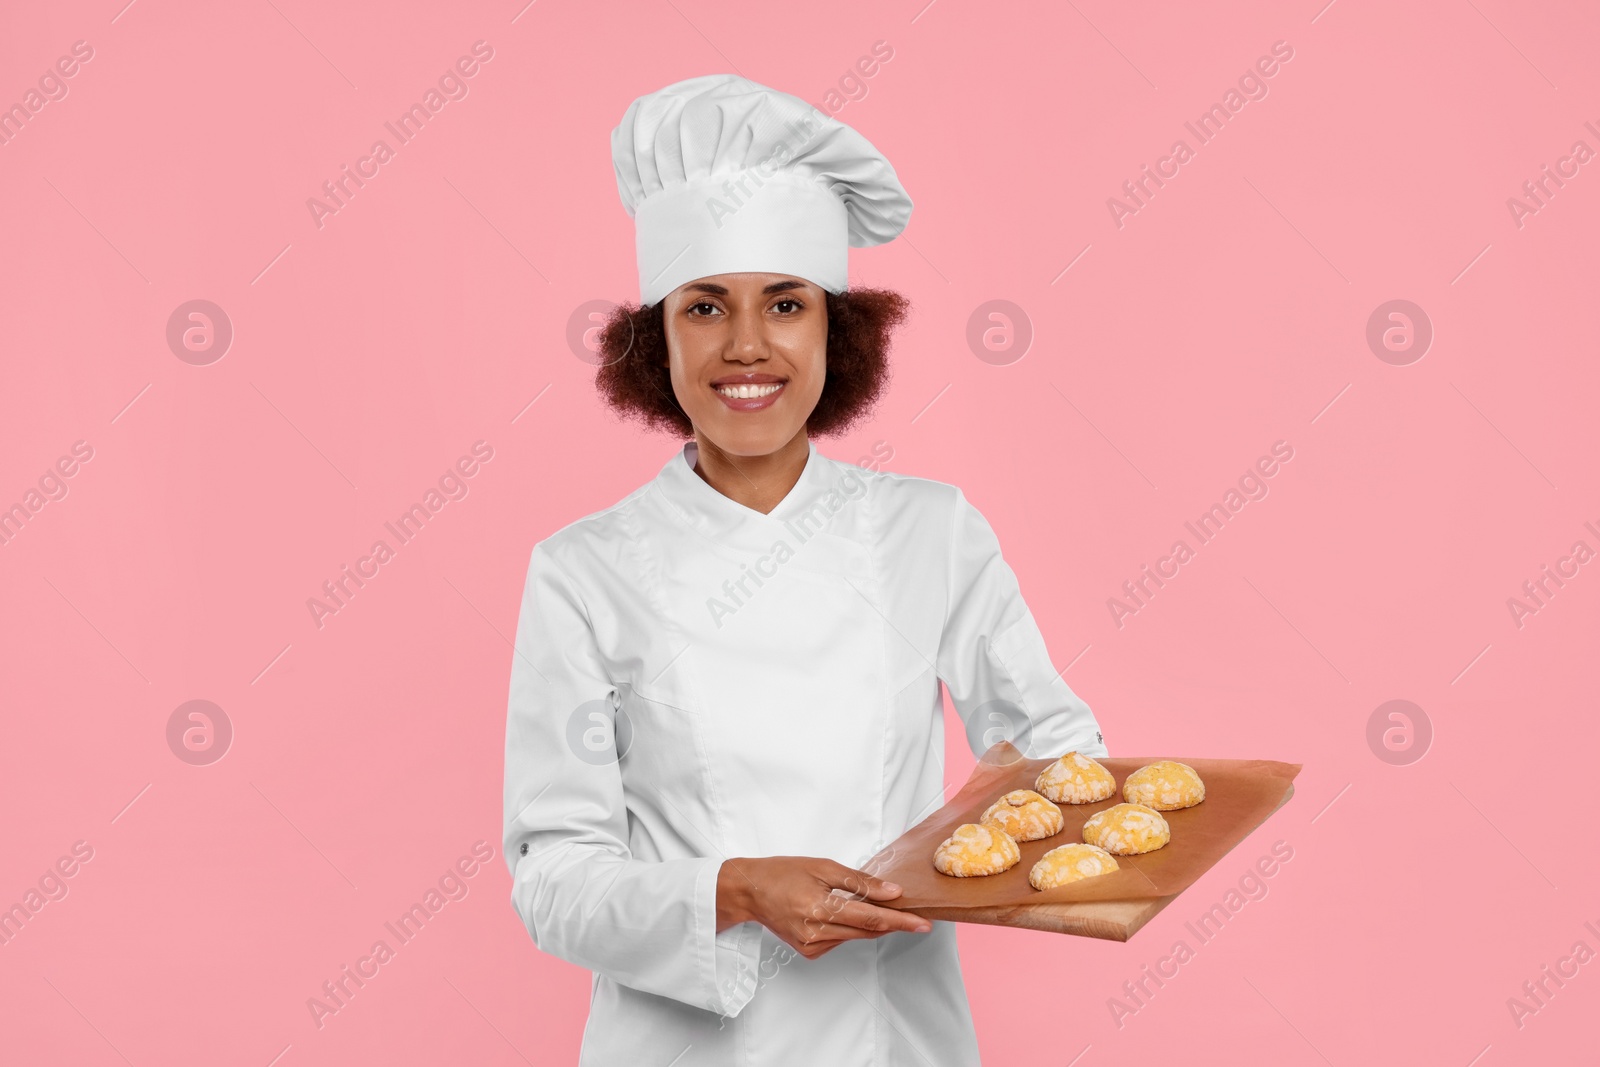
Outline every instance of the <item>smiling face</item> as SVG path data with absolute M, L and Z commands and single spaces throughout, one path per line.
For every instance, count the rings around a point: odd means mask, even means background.
M 698 433 L 729 455 L 751 456 L 772 454 L 801 434 L 821 395 L 825 380 L 828 327 L 824 289 L 792 275 L 764 273 L 729 273 L 700 278 L 685 284 L 663 298 L 663 313 L 672 386 L 677 399 Z

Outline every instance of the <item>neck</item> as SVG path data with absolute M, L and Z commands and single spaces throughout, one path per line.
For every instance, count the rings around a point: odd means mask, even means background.
M 751 456 L 732 454 L 720 449 L 696 428 L 695 434 L 698 450 L 695 472 L 718 492 L 751 509 L 767 514 L 783 500 L 798 482 L 809 456 L 809 440 L 803 427 L 791 440 L 772 453 Z

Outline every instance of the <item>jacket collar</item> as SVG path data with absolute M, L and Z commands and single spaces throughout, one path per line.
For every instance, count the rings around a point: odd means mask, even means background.
M 770 513 L 765 514 L 740 503 L 716 490 L 693 470 L 698 457 L 698 443 L 691 439 L 669 458 L 655 481 L 657 489 L 690 525 L 710 537 L 729 544 L 749 543 L 764 549 L 790 526 L 789 519 L 804 518 L 808 512 L 822 513 L 818 507 L 832 490 L 849 496 L 859 487 L 864 492 L 859 470 L 839 471 L 842 465 L 819 453 L 814 441 L 808 441 L 808 459 L 797 482 Z

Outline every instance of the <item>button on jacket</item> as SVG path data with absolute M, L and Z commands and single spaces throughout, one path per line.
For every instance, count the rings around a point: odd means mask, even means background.
M 757 1067 L 798 1064 L 946 1066 L 979 1062 L 953 924 L 844 942 L 817 960 L 804 959 L 755 921 L 716 931 L 716 881 L 725 857 L 823 856 L 855 868 L 945 802 L 941 680 L 962 717 L 974 753 L 1005 737 L 1036 758 L 1072 751 L 1107 756 L 1095 716 L 1060 678 L 991 527 L 956 486 L 861 467 L 823 457 L 812 442 L 799 482 L 768 515 L 721 495 L 693 471 L 697 445 L 690 441 L 647 483 L 613 506 L 569 524 L 536 545 L 531 552 L 512 659 L 506 744 L 504 853 L 513 878 L 513 905 L 539 949 L 594 972 L 580 1064 Z

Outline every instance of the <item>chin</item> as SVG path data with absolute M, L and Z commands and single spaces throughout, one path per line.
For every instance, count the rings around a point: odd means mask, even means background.
M 701 431 L 710 441 L 727 454 L 742 456 L 755 456 L 768 455 L 777 451 L 793 439 L 803 427 L 748 425 L 732 429 L 725 426 L 701 427 Z

